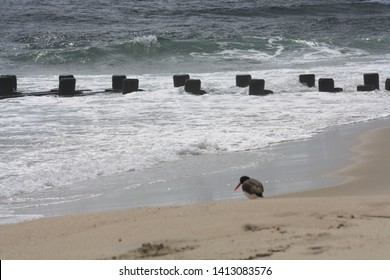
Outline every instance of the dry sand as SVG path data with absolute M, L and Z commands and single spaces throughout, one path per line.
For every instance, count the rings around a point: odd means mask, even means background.
M 390 127 L 368 131 L 361 136 L 359 145 L 353 148 L 356 153 L 350 164 L 333 175 L 345 176 L 346 180 L 337 185 L 317 190 L 255 200 L 235 200 L 195 205 L 132 209 L 128 210 L 41 219 L 33 221 L 0 226 L 0 259 L 245 259 L 390 259 Z

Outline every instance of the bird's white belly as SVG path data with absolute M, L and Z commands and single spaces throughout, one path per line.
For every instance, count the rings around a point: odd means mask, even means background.
M 250 194 L 246 192 L 244 192 L 245 196 L 249 199 L 256 199 L 259 197 L 255 194 Z

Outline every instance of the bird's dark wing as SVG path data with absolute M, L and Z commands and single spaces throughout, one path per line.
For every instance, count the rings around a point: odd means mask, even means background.
M 264 190 L 262 183 L 254 179 L 248 179 L 243 183 L 242 188 L 244 191 L 250 194 L 262 194 Z

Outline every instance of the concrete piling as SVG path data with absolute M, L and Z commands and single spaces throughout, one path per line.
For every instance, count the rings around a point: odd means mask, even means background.
M 184 87 L 185 92 L 191 93 L 197 95 L 202 95 L 207 93 L 203 90 L 201 90 L 201 80 L 197 79 L 187 79 L 185 82 L 185 89 Z
M 110 89 L 106 89 L 103 91 L 108 92 L 122 92 L 123 83 L 124 82 L 122 81 L 126 79 L 126 75 L 112 75 L 112 87 Z
M 313 74 L 301 74 L 299 77 L 299 81 L 300 83 L 305 85 L 309 87 L 314 87 L 315 85 L 315 75 Z
M 253 79 L 250 81 L 249 90 L 249 95 L 263 95 L 264 91 L 265 84 L 265 80 L 263 79 Z
M 1 75 L 0 78 L 0 95 L 2 96 L 6 96 L 11 95 L 15 93 L 17 89 L 17 79 L 15 75 Z
M 200 91 L 201 87 L 201 80 L 197 79 L 189 79 L 185 81 L 185 90 L 186 92 L 195 93 Z
M 122 91 L 123 84 L 123 80 L 127 79 L 126 78 L 126 75 L 113 75 L 112 78 L 112 90 L 117 91 Z
M 185 86 L 185 84 L 186 80 L 190 79 L 190 76 L 187 74 L 181 74 L 179 75 L 174 75 L 173 78 L 174 87 L 180 87 Z
M 390 91 L 390 78 L 387 78 L 385 82 L 385 90 Z
M 335 88 L 334 85 L 334 80 L 331 78 L 321 78 L 318 80 L 319 90 L 321 92 L 340 92 L 344 90 L 341 88 Z
M 76 94 L 75 88 L 76 86 L 76 79 L 71 77 L 63 77 L 59 79 L 59 84 L 58 95 L 61 96 L 72 96 Z
M 363 75 L 364 79 L 364 85 L 368 86 L 369 85 L 374 86 L 374 90 L 375 89 L 379 90 L 380 89 L 379 84 L 379 74 L 377 73 L 367 73 Z
M 265 85 L 265 80 L 263 79 L 251 79 L 249 86 L 249 95 L 266 95 L 274 93 L 272 92 L 274 91 L 264 89 Z
M 123 80 L 122 87 L 122 94 L 125 94 L 140 90 L 139 89 L 139 80 L 137 79 L 127 79 L 127 78 Z
M 357 91 L 373 91 L 377 89 L 379 90 L 379 74 L 375 73 L 368 73 L 363 75 L 364 81 L 364 85 L 361 85 L 357 86 Z
M 245 87 L 249 86 L 250 82 L 252 78 L 251 75 L 247 74 L 243 74 L 245 75 L 236 75 L 236 86 L 239 87 Z

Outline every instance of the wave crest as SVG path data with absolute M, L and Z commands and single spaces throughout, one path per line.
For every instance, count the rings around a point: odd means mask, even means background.
M 152 54 L 159 53 L 161 49 L 161 45 L 157 36 L 153 35 L 149 35 L 147 36 L 140 36 L 134 38 L 129 41 L 118 43 L 108 47 L 108 51 L 118 51 L 122 53 L 133 55 L 148 55 Z

